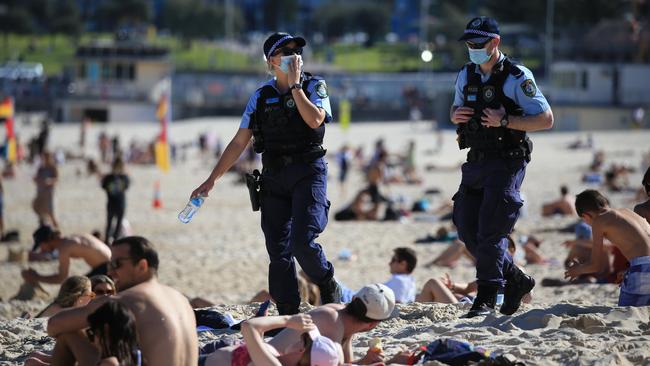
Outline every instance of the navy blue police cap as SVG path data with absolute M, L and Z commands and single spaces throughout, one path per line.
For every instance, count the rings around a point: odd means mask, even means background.
M 292 41 L 294 41 L 298 47 L 305 47 L 306 43 L 305 39 L 301 37 L 295 37 L 287 33 L 281 32 L 276 32 L 269 36 L 265 42 L 263 47 L 264 55 L 266 59 L 270 58 L 275 50 Z
M 468 22 L 463 34 L 458 40 L 461 41 L 470 41 L 476 43 L 483 43 L 493 38 L 500 38 L 499 27 L 497 22 L 495 19 L 488 17 L 482 16 L 480 17 L 476 17 Z

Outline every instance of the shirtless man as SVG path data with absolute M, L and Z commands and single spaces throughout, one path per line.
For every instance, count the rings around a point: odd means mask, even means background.
M 145 365 L 196 365 L 198 361 L 198 341 L 194 314 L 187 300 L 180 292 L 159 283 L 157 277 L 158 255 L 148 240 L 142 237 L 132 236 L 116 240 L 111 248 L 112 258 L 110 265 L 109 274 L 114 280 L 119 292 L 116 296 L 100 296 L 86 306 L 61 312 L 49 319 L 47 327 L 48 334 L 57 339 L 53 354 L 53 364 L 73 364 L 75 360 L 81 365 L 95 365 L 99 360 L 100 352 L 84 335 L 82 330 L 88 326 L 87 317 L 104 302 L 111 298 L 116 299 L 130 309 L 135 315 L 138 340 Z
M 353 361 L 352 342 L 353 335 L 356 333 L 369 331 L 378 325 L 381 321 L 389 318 L 394 310 L 395 298 L 393 291 L 383 284 L 373 284 L 364 287 L 358 292 L 350 303 L 346 305 L 336 304 L 329 304 L 315 308 L 308 313 L 322 335 L 342 345 L 345 363 L 362 364 L 369 364 L 383 361 L 383 354 L 379 352 L 369 352 L 361 359 Z M 269 344 L 279 350 L 285 350 L 300 339 L 300 332 L 287 328 L 270 340 Z
M 39 282 L 53 284 L 62 283 L 69 275 L 70 262 L 71 258 L 79 258 L 84 260 L 92 269 L 86 276 L 90 277 L 97 274 L 106 274 L 111 257 L 111 251 L 109 247 L 97 238 L 89 234 L 62 237 L 60 232 L 55 230 L 48 226 L 42 226 L 34 232 L 33 237 L 35 243 L 34 250 L 40 248 L 41 252 L 48 253 L 58 250 L 59 268 L 57 273 L 49 275 L 42 275 L 32 269 L 23 270 L 21 274 L 25 281 L 34 285 L 38 284 Z
M 643 217 L 650 223 L 650 199 L 635 206 L 634 208 L 634 212 Z M 650 197 L 650 166 L 646 171 L 643 178 L 642 183 L 644 187 L 646 194 Z
M 594 273 L 600 269 L 601 258 L 604 254 L 603 239 L 607 239 L 620 250 L 630 263 L 630 267 L 625 274 L 618 302 L 618 306 L 643 306 L 650 305 L 650 275 L 650 225 L 646 220 L 628 209 L 614 209 L 610 207 L 607 198 L 595 190 L 585 190 L 577 196 L 575 204 L 578 215 L 593 228 L 593 247 L 590 261 L 583 264 L 573 263 L 565 273 L 566 278 L 574 279 L 583 274 Z
M 542 208 L 542 216 L 550 216 L 558 214 L 561 215 L 575 215 L 575 211 L 570 198 L 568 194 L 568 189 L 564 184 L 560 188 L 561 197 L 557 200 L 549 203 L 544 204 Z

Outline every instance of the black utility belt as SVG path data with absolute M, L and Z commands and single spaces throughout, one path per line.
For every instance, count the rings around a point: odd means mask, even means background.
M 295 163 L 308 163 L 318 159 L 325 155 L 327 150 L 320 146 L 307 152 L 287 155 L 288 154 L 274 154 L 266 152 L 262 154 L 262 163 L 265 168 L 280 168 Z
M 467 155 L 467 161 L 470 162 L 480 161 L 494 159 L 517 159 L 524 158 L 530 162 L 530 152 L 527 148 L 523 147 L 514 147 L 514 148 L 498 150 L 488 150 L 470 149 Z

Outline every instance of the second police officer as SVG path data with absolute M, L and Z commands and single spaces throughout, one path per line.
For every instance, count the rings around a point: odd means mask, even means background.
M 553 124 L 553 116 L 550 106 L 538 88 L 530 70 L 516 63 L 499 51 L 500 37 L 498 23 L 490 17 L 476 17 L 469 22 L 459 40 L 464 41 L 468 49 L 470 62 L 463 67 L 457 76 L 454 101 L 450 113 L 452 122 L 457 125 L 458 141 L 460 149 L 469 148 L 467 162 L 463 164 L 461 184 L 454 198 L 453 221 L 457 227 L 460 238 L 475 258 L 478 293 L 467 317 L 472 317 L 489 314 L 495 309 L 497 294 L 503 290 L 504 299 L 500 309 L 501 313 L 511 315 L 519 308 L 522 299 L 535 285 L 534 279 L 521 271 L 514 263 L 507 250 L 508 244 L 507 237 L 511 232 L 519 216 L 519 211 L 523 204 L 520 194 L 520 189 L 532 151 L 532 143 L 525 132 L 549 129 Z
M 262 154 L 261 224 L 270 260 L 269 271 L 269 291 L 281 315 L 298 314 L 300 301 L 294 257 L 310 279 L 319 286 L 322 303 L 340 302 L 341 290 L 335 279 L 333 266 L 327 259 L 321 247 L 315 240 L 327 225 L 330 203 L 327 198 L 327 166 L 324 157 L 326 151 L 322 146 L 326 122 L 331 121 L 332 115 L 325 81 L 302 71 L 302 50 L 306 43 L 305 39 L 285 33 L 273 33 L 264 43 L 263 50 L 268 69 L 274 78 L 262 84 L 249 99 L 238 130 L 206 181 L 192 193 L 192 197 L 202 194 L 206 196 L 217 180 L 234 164 L 253 137 L 255 151 Z

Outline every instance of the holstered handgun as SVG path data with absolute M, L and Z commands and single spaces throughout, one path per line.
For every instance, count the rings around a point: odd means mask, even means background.
M 246 173 L 245 178 L 253 211 L 259 211 L 261 204 L 261 176 L 260 171 L 256 169 L 251 173 Z

